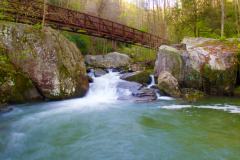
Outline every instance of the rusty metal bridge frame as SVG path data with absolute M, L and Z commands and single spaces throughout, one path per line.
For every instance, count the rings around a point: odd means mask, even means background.
M 46 6 L 46 11 L 45 22 L 52 27 L 60 30 L 64 30 L 77 33 L 103 38 L 126 43 L 134 44 L 149 48 L 156 48 L 163 44 L 169 44 L 169 41 L 146 32 L 124 25 L 98 17 L 70 9 L 47 3 Z M 0 12 L 4 15 L 14 18 L 14 21 L 24 23 L 27 21 L 22 21 L 23 19 L 28 20 L 34 22 L 42 22 L 43 15 L 44 3 L 40 1 L 34 0 L 1 0 L 0 4 L 1 8 Z

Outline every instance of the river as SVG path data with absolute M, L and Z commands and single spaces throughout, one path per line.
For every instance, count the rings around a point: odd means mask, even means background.
M 0 159 L 4 159 L 11 160 L 16 159 L 21 160 L 48 159 L 87 159 L 91 160 L 100 159 L 113 159 L 115 160 L 138 159 L 240 159 L 240 99 L 223 97 L 214 97 L 204 98 L 193 104 L 184 104 L 178 99 L 167 97 L 159 97 L 156 101 L 145 103 L 138 103 L 134 102 L 117 100 L 119 93 L 124 94 L 130 94 L 128 90 L 120 91 L 116 87 L 119 80 L 119 73 L 110 73 L 98 78 L 94 78 L 94 82 L 91 87 L 86 97 L 82 98 L 52 102 L 32 103 L 12 106 L 13 111 L 6 113 L 0 114 Z

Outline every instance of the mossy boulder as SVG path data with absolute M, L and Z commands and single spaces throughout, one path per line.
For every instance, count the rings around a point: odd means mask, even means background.
M 148 71 L 136 71 L 138 72 L 126 73 L 124 74 L 119 78 L 127 81 L 137 82 L 138 83 L 145 84 L 143 85 L 149 84 L 151 83 L 151 79 L 150 74 Z
M 168 72 L 166 71 L 162 71 L 164 72 L 161 72 L 158 78 L 158 86 L 159 90 L 169 96 L 176 98 L 180 98 L 181 96 L 181 89 L 178 83 L 178 80 L 172 75 Z
M 40 95 L 40 94 L 37 89 L 32 82 L 28 76 L 20 73 L 7 73 L 0 69 L 0 73 L 2 77 L 3 74 L 4 76 L 3 80 L 1 77 L 0 88 L 0 104 L 3 105 L 11 104 L 22 103 L 32 102 L 44 100 L 44 97 Z
M 158 77 L 162 71 L 166 71 L 173 75 L 178 81 L 182 81 L 184 76 L 183 71 L 183 60 L 181 56 L 181 55 L 178 50 L 172 47 L 164 45 L 163 45 L 159 48 L 157 60 L 155 62 L 154 73 L 154 77 Z
M 233 94 L 234 97 L 239 97 L 240 99 L 240 86 L 237 86 L 234 91 Z
M 197 99 L 201 98 L 207 95 L 204 94 L 204 93 L 198 90 L 191 88 L 182 88 L 181 90 L 183 98 L 183 101 L 186 102 L 197 102 Z
M 40 94 L 37 89 L 34 85 L 31 80 L 27 75 L 23 74 L 16 69 L 11 63 L 8 57 L 7 56 L 8 50 L 2 46 L 0 45 L 0 105 L 5 105 L 11 103 L 23 103 L 41 100 L 45 99 L 40 95 Z
M 8 51 L 5 54 L 10 64 L 14 66 L 13 70 L 21 75 L 26 75 L 37 89 L 40 95 L 51 100 L 58 100 L 84 96 L 88 90 L 89 86 L 83 59 L 79 50 L 75 45 L 58 32 L 48 27 L 40 28 L 37 26 L 32 26 L 24 24 L 20 24 L 5 22 L 0 24 L 0 28 L 3 28 L 0 32 L 0 45 Z M 10 67 L 5 69 L 10 70 Z

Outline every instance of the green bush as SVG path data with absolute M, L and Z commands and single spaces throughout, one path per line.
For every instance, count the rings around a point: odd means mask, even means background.
M 90 43 L 89 36 L 84 35 L 76 33 L 75 33 L 64 31 L 65 32 L 61 32 L 61 33 L 78 47 L 83 55 L 86 55 L 88 52 L 88 48 L 89 48 L 91 44 Z
M 226 37 L 224 36 L 220 38 L 219 39 L 220 43 L 221 42 L 226 40 Z

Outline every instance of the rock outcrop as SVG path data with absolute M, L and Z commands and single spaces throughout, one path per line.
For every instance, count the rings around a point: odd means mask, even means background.
M 120 93 L 122 92 L 121 88 L 122 89 L 124 90 L 124 95 L 123 93 L 122 95 L 120 94 L 118 100 L 130 100 L 138 102 L 143 102 L 152 101 L 156 99 L 157 97 L 154 91 L 145 87 L 142 87 L 142 84 L 134 82 L 123 81 L 118 84 L 117 87 Z M 126 95 L 125 90 L 130 90 L 128 95 Z
M 167 46 L 162 46 L 159 48 L 158 57 L 155 63 L 154 74 L 157 78 L 162 71 L 167 71 L 173 75 L 178 81 L 179 85 L 183 88 L 193 88 L 198 90 L 203 91 L 207 94 L 212 95 L 226 95 L 231 96 L 233 88 L 233 84 L 236 78 L 236 50 L 232 49 L 229 47 L 223 47 L 226 46 L 237 45 L 240 41 L 236 39 L 229 39 L 224 42 L 220 42 L 219 40 L 206 38 L 198 38 L 186 37 L 183 41 L 187 46 L 187 50 L 177 50 L 178 46 L 174 46 L 175 48 Z
M 172 75 L 168 72 L 166 71 L 162 71 L 164 72 L 161 72 L 158 78 L 158 88 L 159 88 L 161 92 L 166 93 L 166 95 L 176 98 L 180 98 L 181 96 L 181 92 L 180 88 L 181 89 L 178 83 L 178 80 Z
M 84 96 L 89 87 L 88 79 L 86 74 L 86 70 L 83 59 L 79 50 L 74 44 L 64 37 L 58 32 L 48 27 L 40 28 L 23 24 L 18 24 L 7 22 L 1 22 L 0 25 L 1 30 L 0 33 L 0 54 L 1 58 L 0 71 L 1 77 L 6 74 L 6 78 L 2 78 L 0 84 L 2 95 L 8 95 L 8 87 L 16 88 L 11 90 L 13 95 L 20 94 L 24 97 L 19 100 L 10 97 L 6 98 L 2 98 L 9 102 L 15 101 L 17 103 L 23 102 L 36 99 L 47 98 L 51 100 L 58 100 Z M 32 98 L 28 96 L 33 94 Z M 19 85 L 15 83 L 19 81 Z M 23 86 L 22 84 L 26 85 L 28 86 Z M 27 97 L 23 95 L 28 95 Z
M 218 40 L 206 38 L 198 38 L 194 39 L 190 37 L 187 37 L 182 41 L 187 44 L 188 54 L 182 54 L 183 58 L 185 62 L 185 73 L 184 82 L 188 88 L 193 88 L 204 91 L 208 94 L 220 95 L 224 95 L 231 96 L 233 88 L 233 83 L 236 79 L 235 70 L 235 66 L 234 64 L 236 60 L 236 50 L 228 50 L 223 47 L 224 43 L 228 43 L 230 41 L 223 42 L 219 42 Z
M 84 58 L 86 64 L 92 66 L 96 68 L 98 67 L 107 68 L 115 68 L 129 66 L 129 65 L 132 61 L 130 57 L 127 55 L 116 52 L 112 52 L 104 56 L 102 55 L 92 56 L 94 55 L 86 55 Z
M 146 71 L 136 71 L 138 72 L 125 73 L 119 78 L 125 80 L 139 83 L 146 85 L 151 83 L 151 80 L 150 73 Z

